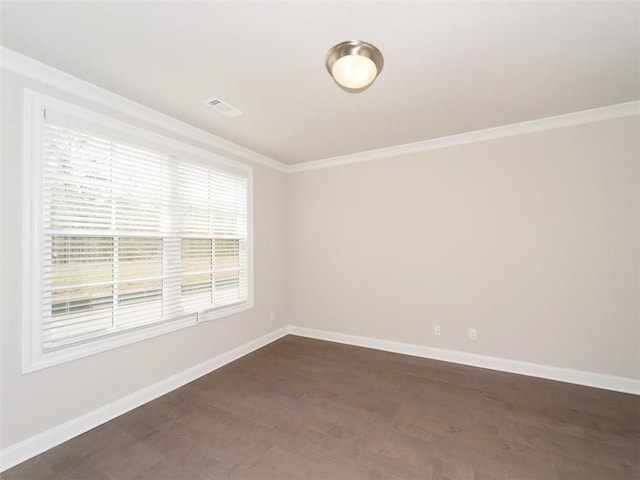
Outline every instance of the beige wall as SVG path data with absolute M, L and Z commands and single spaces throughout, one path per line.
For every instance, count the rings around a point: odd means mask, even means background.
M 289 237 L 288 320 L 295 325 L 620 376 L 640 379 L 639 254 L 639 116 L 554 130 L 387 159 L 295 174 L 289 177 Z M 468 327 L 478 329 L 478 342 L 466 340 Z M 433 324 L 442 325 L 442 336 L 433 336 Z
M 2 214 L 1 249 L 1 399 L 1 449 L 84 414 L 268 333 L 283 325 L 286 252 L 284 247 L 286 183 L 285 175 L 269 168 L 254 166 L 255 195 L 254 199 L 255 279 L 255 309 L 241 314 L 214 321 L 25 375 L 21 374 L 20 332 L 21 326 L 21 240 L 22 216 L 20 181 L 20 145 L 22 117 L 22 88 L 26 86 L 160 132 L 167 133 L 149 126 L 31 82 L 15 75 L 2 72 L 2 158 L 0 184 Z M 277 321 L 270 322 L 269 315 L 271 311 L 277 312 Z M 207 147 L 188 142 L 202 148 Z

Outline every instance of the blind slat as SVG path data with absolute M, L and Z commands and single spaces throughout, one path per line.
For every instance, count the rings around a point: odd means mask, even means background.
M 47 118 L 44 123 L 43 166 L 43 349 L 49 351 L 176 319 L 214 308 L 237 304 L 247 299 L 247 177 L 178 160 L 173 157 Z

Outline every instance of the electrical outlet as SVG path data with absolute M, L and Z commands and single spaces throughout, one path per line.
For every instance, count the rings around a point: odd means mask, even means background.
M 275 322 L 276 318 L 276 312 L 271 312 L 270 315 L 269 320 L 270 318 L 270 322 Z
M 441 326 L 439 325 L 434 325 L 434 335 L 439 336 L 441 335 Z
M 469 329 L 468 334 L 468 336 L 469 340 L 476 341 L 477 339 L 477 330 L 475 329 Z

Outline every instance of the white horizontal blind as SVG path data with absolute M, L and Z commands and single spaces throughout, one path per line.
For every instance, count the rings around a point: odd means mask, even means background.
M 247 177 L 243 174 L 204 167 L 56 120 L 45 119 L 43 129 L 43 246 L 42 250 L 43 280 L 43 315 L 42 330 L 43 352 L 50 351 L 147 326 L 192 316 L 195 320 L 198 312 L 238 304 L 248 299 L 247 227 Z

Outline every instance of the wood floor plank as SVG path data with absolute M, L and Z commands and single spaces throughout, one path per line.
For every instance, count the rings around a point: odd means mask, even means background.
M 148 480 L 275 479 L 282 480 L 345 479 L 536 480 L 637 480 L 640 476 L 640 397 L 575 385 L 292 336 L 288 336 L 222 368 L 3 473 L 3 480 Z

